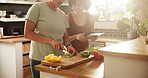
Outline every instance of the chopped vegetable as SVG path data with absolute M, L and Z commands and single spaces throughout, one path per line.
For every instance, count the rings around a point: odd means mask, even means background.
M 100 56 L 99 51 L 94 51 L 94 59 L 101 60 L 103 59 L 103 55 L 101 55 Z
M 100 48 L 98 47 L 88 47 L 87 50 L 98 50 Z
M 69 58 L 73 57 L 73 55 L 69 54 L 64 55 Z
M 44 57 L 45 60 L 51 62 L 56 63 L 61 61 L 62 57 L 63 56 L 56 56 L 53 54 L 49 54 L 49 55 Z
M 99 51 L 97 50 L 101 48 L 99 47 L 89 47 L 85 50 L 88 51 L 90 51 L 92 55 L 94 52 L 95 51 Z
M 82 57 L 89 57 L 91 53 L 91 52 L 86 50 L 81 52 L 80 53 Z
M 51 58 L 51 62 L 56 63 L 61 61 L 62 57 L 63 56 L 56 57 L 58 56 L 54 57 L 56 56 L 52 57 Z

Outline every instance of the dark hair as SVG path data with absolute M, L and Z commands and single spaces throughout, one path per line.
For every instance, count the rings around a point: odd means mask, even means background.
M 80 2 L 82 7 L 83 6 L 85 10 L 88 10 L 89 9 L 91 5 L 91 1 L 89 0 L 68 0 L 69 6 L 71 6 L 71 7 L 78 2 L 79 4 Z

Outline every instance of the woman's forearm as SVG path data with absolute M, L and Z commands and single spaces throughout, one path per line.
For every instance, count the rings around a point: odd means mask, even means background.
M 54 40 L 53 39 L 45 37 L 35 33 L 36 32 L 29 32 L 28 36 L 27 34 L 23 35 L 26 37 L 24 38 L 32 39 L 30 40 L 35 41 L 45 43 L 50 43 Z
M 28 20 L 26 20 L 25 28 L 24 33 L 25 38 L 31 39 L 31 40 L 44 43 L 50 43 L 54 40 L 50 38 L 48 38 L 46 37 L 38 34 L 34 32 L 35 26 L 36 26 L 35 23 L 32 22 Z
M 69 40 L 72 41 L 76 40 L 76 38 L 77 40 L 76 35 L 71 35 L 73 36 L 69 36 Z

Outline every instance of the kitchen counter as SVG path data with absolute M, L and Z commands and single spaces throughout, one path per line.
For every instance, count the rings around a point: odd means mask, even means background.
M 103 61 L 95 60 L 92 61 L 87 63 L 85 63 L 81 65 L 79 65 L 75 67 L 68 69 L 63 69 L 60 71 L 56 71 L 52 69 L 51 69 L 47 66 L 45 66 L 41 64 L 36 66 L 35 69 L 39 71 L 41 71 L 41 78 L 48 78 L 50 76 L 52 78 L 103 78 L 104 76 L 104 65 Z M 118 43 L 123 42 L 129 40 L 124 38 L 119 37 L 121 38 L 114 37 L 110 38 L 103 37 L 99 37 L 97 41 L 98 42 L 103 42 L 107 43 L 105 42 Z
M 113 45 L 99 49 L 100 54 L 103 54 L 104 56 L 105 78 L 148 78 L 148 73 L 147 75 L 148 69 L 148 45 L 146 44 L 145 43 L 144 38 L 139 38 L 137 39 L 131 40 L 124 42 Z
M 67 69 L 61 69 L 61 71 L 58 71 L 51 69 L 47 66 L 40 65 L 42 64 L 36 66 L 35 69 L 39 71 L 41 71 L 41 78 L 49 78 L 50 75 L 50 77 L 51 78 L 59 78 L 57 77 L 62 78 L 103 78 L 104 72 L 104 64 L 102 60 L 95 60 L 82 64 L 78 65 L 78 66 Z M 52 74 L 56 75 L 53 77 L 51 75 Z
M 115 36 L 101 36 L 97 38 L 99 39 L 95 40 L 97 41 L 93 41 L 89 40 L 90 46 L 94 47 L 98 46 L 96 47 L 104 47 L 108 46 L 119 43 L 130 40 L 125 37 Z
M 25 38 L 22 36 L 3 36 L 2 40 L 1 38 L 0 41 L 0 42 L 4 42 L 11 43 L 23 42 L 30 41 L 30 39 Z
M 0 39 L 0 78 L 23 78 L 23 62 L 24 64 L 23 59 L 23 48 L 26 46 L 22 46 L 25 44 L 22 42 L 26 42 L 25 43 L 29 41 L 30 41 L 30 40 L 23 37 L 13 38 L 16 36 L 4 36 L 3 38 L 5 39 Z
M 104 36 L 100 36 L 96 41 L 97 42 L 103 42 L 114 43 L 118 43 L 126 41 L 130 40 L 124 37 L 111 36 L 109 37 Z
M 25 38 L 21 35 L 19 36 L 3 36 L 3 39 L 0 39 L 0 42 L 6 42 L 13 43 L 17 42 L 30 41 L 30 39 Z M 129 39 L 117 37 L 100 37 L 95 41 L 98 42 L 106 42 L 117 43 L 126 41 Z
M 0 41 L 0 58 L 1 56 L 0 61 L 0 71 L 2 71 L 2 73 L 0 73 L 0 78 L 23 78 L 23 65 L 22 63 L 23 59 L 21 58 L 23 58 L 22 54 L 23 56 L 22 50 L 23 44 L 22 46 L 23 42 L 27 42 L 31 40 L 26 38 L 25 38 L 22 36 L 18 37 L 20 36 L 3 36 L 2 40 L 1 38 Z M 37 66 L 37 70 L 38 70 L 42 71 L 41 74 L 45 76 L 50 74 L 48 73 L 50 73 L 61 75 L 68 77 L 69 77 L 73 76 L 74 78 L 79 77 L 90 77 L 99 78 L 103 77 L 104 63 L 101 62 L 103 61 L 99 61 L 95 60 L 90 62 L 89 62 L 75 67 L 70 69 L 66 69 L 61 71 L 55 71 L 48 68 L 50 67 L 39 65 Z M 102 39 L 103 42 L 105 42 L 108 40 L 104 40 Z M 50 76 L 46 77 L 48 78 Z M 56 78 L 58 77 L 53 77 Z M 11 62 L 10 60 L 11 58 Z M 45 72 L 49 72 L 47 73 Z M 8 74 L 9 72 L 9 76 Z M 43 78 L 45 78 L 44 76 Z M 7 58 L 8 57 L 10 58 Z
M 116 44 L 115 45 L 103 48 L 100 49 L 100 53 L 104 55 L 111 56 L 123 57 L 126 58 L 135 59 L 148 61 L 148 45 L 146 45 L 144 39 L 143 38 L 139 38 L 137 39 L 136 39 L 128 41 L 122 43 Z

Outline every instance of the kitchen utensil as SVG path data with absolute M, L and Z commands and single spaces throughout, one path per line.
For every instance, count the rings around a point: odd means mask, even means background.
M 63 55 L 70 54 L 67 50 L 66 46 L 63 45 L 65 50 L 62 51 L 66 54 Z
M 18 16 L 13 14 L 10 14 L 10 18 L 18 18 Z

